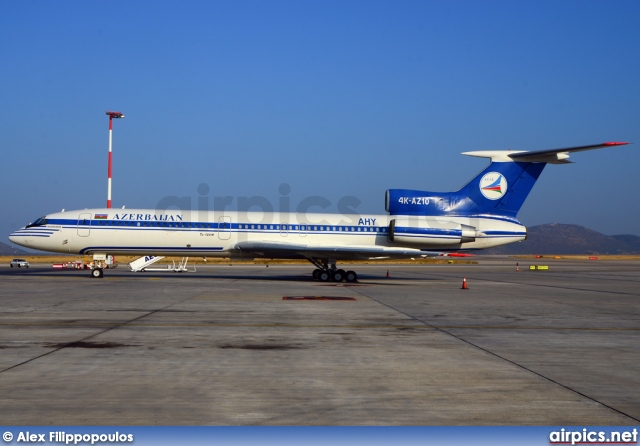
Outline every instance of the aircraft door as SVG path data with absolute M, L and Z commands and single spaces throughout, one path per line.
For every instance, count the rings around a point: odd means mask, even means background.
M 218 224 L 218 234 L 220 240 L 229 240 L 231 236 L 231 217 L 227 216 L 220 216 Z
M 77 226 L 77 232 L 78 236 L 85 237 L 89 236 L 90 234 L 91 217 L 92 217 L 90 213 L 81 213 L 79 216 Z

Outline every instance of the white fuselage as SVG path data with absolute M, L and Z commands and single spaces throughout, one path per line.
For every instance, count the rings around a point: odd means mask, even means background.
M 189 211 L 134 209 L 113 209 L 101 208 L 50 214 L 11 234 L 10 239 L 13 243 L 36 250 L 80 254 L 114 254 L 237 257 L 296 258 L 313 256 L 316 249 L 323 256 L 333 253 L 332 258 L 341 259 L 426 255 L 430 251 L 446 252 L 484 249 L 526 239 L 526 230 L 517 220 L 494 216 L 458 217 L 392 216 L 393 215 L 282 213 L 212 211 Z M 391 242 L 389 235 L 392 219 L 397 231 L 404 231 Z M 468 237 L 460 238 L 461 226 Z

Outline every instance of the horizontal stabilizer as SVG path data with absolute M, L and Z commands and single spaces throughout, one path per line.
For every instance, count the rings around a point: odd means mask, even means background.
M 480 151 L 464 152 L 461 154 L 471 156 L 489 158 L 494 162 L 537 162 L 555 164 L 564 164 L 571 163 L 568 159 L 570 153 L 597 149 L 602 148 L 607 148 L 630 144 L 627 142 L 606 142 L 600 144 L 536 151 Z

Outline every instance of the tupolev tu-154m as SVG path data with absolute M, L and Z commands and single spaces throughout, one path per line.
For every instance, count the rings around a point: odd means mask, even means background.
M 375 215 L 348 214 L 206 211 L 192 211 L 96 208 L 48 214 L 12 233 L 8 239 L 15 244 L 38 250 L 99 256 L 110 255 L 142 255 L 228 257 L 233 258 L 306 259 L 315 266 L 313 277 L 322 281 L 357 281 L 357 273 L 337 268 L 336 261 L 381 258 L 410 258 L 442 255 L 451 256 L 525 240 L 528 231 L 515 217 L 546 164 L 566 164 L 571 153 L 629 144 L 625 142 L 607 142 L 601 144 L 537 151 L 475 151 L 462 153 L 469 156 L 489 158 L 490 164 L 457 192 L 436 192 L 400 189 L 388 189 L 385 196 L 385 214 Z M 103 277 L 103 270 L 98 262 L 91 272 L 92 277 Z

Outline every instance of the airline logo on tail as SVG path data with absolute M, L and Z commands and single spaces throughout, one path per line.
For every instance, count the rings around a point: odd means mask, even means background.
M 484 197 L 490 200 L 496 200 L 502 197 L 506 193 L 507 189 L 507 181 L 505 177 L 501 174 L 497 172 L 491 172 L 484 175 L 481 179 L 479 184 L 480 190 Z

